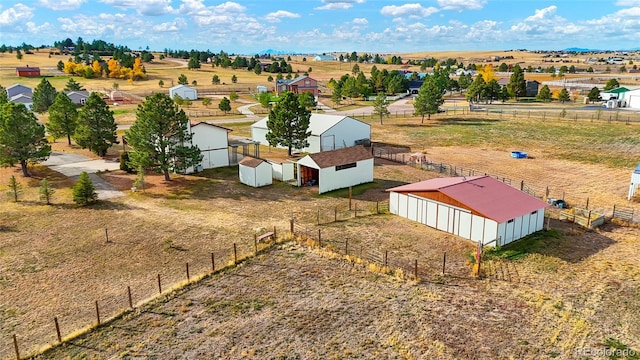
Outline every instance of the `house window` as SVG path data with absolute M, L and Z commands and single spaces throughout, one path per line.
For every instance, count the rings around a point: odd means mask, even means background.
M 510 219 L 512 220 L 508 220 L 507 223 L 513 223 L 514 221 L 514 219 Z
M 336 166 L 335 169 L 337 171 L 343 170 L 346 169 L 353 168 L 357 166 L 357 163 L 353 162 L 355 163 L 350 163 Z

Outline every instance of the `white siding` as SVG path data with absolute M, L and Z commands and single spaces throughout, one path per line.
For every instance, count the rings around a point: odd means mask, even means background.
M 322 135 L 321 133 L 323 146 L 322 151 L 333 150 L 333 148 L 325 148 L 324 145 L 331 144 L 332 147 L 335 142 L 335 149 L 354 146 L 356 140 L 365 139 L 371 139 L 370 125 L 351 118 L 346 118 L 342 121 L 341 121 L 326 131 Z
M 259 187 L 268 185 L 272 184 L 271 167 L 267 162 L 263 162 L 256 167 L 252 167 L 246 166 L 242 164 L 239 165 L 239 172 L 240 182 L 247 185 L 254 187 Z
M 269 144 L 267 140 L 266 139 L 266 134 L 268 133 L 268 129 L 260 127 L 251 126 L 252 140 L 258 142 L 263 145 L 268 146 Z
M 336 171 L 334 166 L 319 170 L 319 193 L 323 193 L 329 191 L 348 187 L 373 181 L 373 169 L 374 159 L 365 159 L 367 160 L 357 161 L 357 167 Z
M 280 163 L 274 162 L 269 161 L 272 167 L 272 178 L 276 179 L 280 181 L 289 181 L 294 179 L 294 170 L 295 164 L 291 162 Z
M 198 146 L 203 156 L 203 159 L 201 163 L 202 169 L 206 169 L 220 167 L 229 166 L 228 144 L 227 135 L 227 130 L 219 127 L 205 124 L 199 124 L 190 128 L 193 135 L 192 140 L 192 144 Z

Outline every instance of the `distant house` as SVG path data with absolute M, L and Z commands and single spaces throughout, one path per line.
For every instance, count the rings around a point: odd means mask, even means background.
M 200 170 L 220 167 L 229 166 L 229 149 L 228 134 L 231 130 L 220 126 L 202 122 L 190 125 L 190 130 L 192 134 L 192 144 L 198 146 L 203 156 L 201 163 L 194 170 L 198 171 Z
M 30 110 L 32 109 L 33 101 L 32 97 L 23 94 L 19 94 L 10 98 L 9 100 L 14 103 L 19 104 L 23 104 Z
M 298 186 L 318 186 L 318 193 L 322 193 L 334 190 L 371 182 L 373 181 L 374 158 L 370 151 L 362 146 L 354 146 L 346 148 L 318 153 L 310 154 L 300 159 L 297 163 Z
M 471 70 L 461 69 L 463 68 L 460 68 L 456 69 L 455 75 L 458 76 L 466 75 L 475 76 L 475 71 Z
M 529 97 L 534 97 L 538 94 L 539 88 L 540 83 L 536 80 L 527 80 L 526 83 L 526 96 Z
M 29 67 L 28 65 L 25 67 L 17 67 L 16 70 L 16 75 L 19 77 L 37 77 L 41 76 L 40 68 L 38 67 Z
M 33 96 L 33 92 L 32 88 L 19 84 L 15 84 L 6 88 L 6 90 L 8 98 L 11 98 L 17 95 L 25 95 L 31 97 Z
M 335 60 L 333 56 L 329 55 L 318 55 L 313 58 L 313 61 L 333 61 Z
M 64 93 L 70 98 L 73 103 L 79 106 L 83 106 L 90 94 L 87 90 L 80 90 L 76 91 L 68 91 Z
M 197 90 L 191 87 L 184 85 L 176 85 L 178 86 L 171 87 L 169 90 L 169 95 L 172 100 L 176 95 L 181 97 L 183 99 L 193 100 L 197 100 L 198 99 Z
M 409 81 L 409 90 L 408 90 L 410 94 L 418 94 L 420 88 L 424 82 L 423 80 L 411 80 L 413 81 Z
M 313 79 L 306 75 L 303 75 L 291 80 L 281 79 L 276 79 L 276 87 L 277 95 L 287 91 L 299 94 L 304 92 L 308 92 L 312 93 L 314 97 L 318 97 L 319 93 L 318 85 L 317 81 Z
M 549 204 L 489 176 L 437 178 L 387 189 L 390 195 L 389 209 L 391 213 L 464 238 L 487 245 L 500 246 L 507 244 L 543 229 L 545 209 Z
M 309 145 L 302 149 L 294 149 L 299 151 L 313 153 L 357 145 L 362 141 L 366 142 L 371 140 L 371 126 L 368 124 L 353 118 L 342 115 L 333 115 L 312 113 L 310 119 L 309 130 L 311 134 L 307 139 Z M 269 131 L 267 126 L 268 116 L 251 125 L 252 140 L 265 145 L 270 145 L 266 139 L 266 135 Z
M 266 93 L 268 91 L 267 87 L 262 85 L 258 85 L 257 87 L 256 85 L 256 91 L 259 93 Z
M 272 168 L 271 164 L 261 159 L 250 157 L 244 157 L 239 163 L 239 177 L 241 183 L 254 187 L 260 187 L 272 184 Z

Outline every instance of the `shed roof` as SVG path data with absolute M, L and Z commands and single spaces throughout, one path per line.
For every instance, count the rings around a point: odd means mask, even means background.
M 264 160 L 246 156 L 241 160 L 240 160 L 239 164 L 245 166 L 253 168 L 257 168 L 258 166 L 264 162 Z
M 348 164 L 368 159 L 372 159 L 373 155 L 366 149 L 362 146 L 354 146 L 340 149 L 321 152 L 308 155 L 320 168 L 325 168 L 333 166 Z
M 207 125 L 213 127 L 222 129 L 228 131 L 226 132 L 230 132 L 234 130 L 225 127 L 214 124 L 213 124 L 206 122 L 198 122 L 194 124 L 191 124 L 191 128 L 201 125 Z
M 437 178 L 393 188 L 386 190 L 390 192 L 409 193 L 437 191 L 463 204 L 488 218 L 500 223 L 546 207 L 547 203 L 525 193 L 489 176 L 476 176 L 470 177 Z
M 192 90 L 196 90 L 195 89 L 186 85 L 180 84 L 175 86 L 174 86 L 169 89 L 170 91 L 174 91 L 178 89 L 184 88 Z
M 342 115 L 338 115 L 322 114 L 312 113 L 310 118 L 309 129 L 311 131 L 311 135 L 315 135 L 317 136 L 322 134 L 340 122 L 345 120 L 348 121 L 356 121 L 360 122 L 362 121 L 346 116 Z M 268 116 L 251 125 L 251 127 L 262 128 L 267 129 Z M 365 125 L 367 123 L 361 122 Z

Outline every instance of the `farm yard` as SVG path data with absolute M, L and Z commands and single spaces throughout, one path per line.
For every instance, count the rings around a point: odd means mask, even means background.
M 239 183 L 237 167 L 210 169 L 196 175 L 175 175 L 169 183 L 153 173 L 146 176 L 144 190 L 130 191 L 135 176 L 120 171 L 100 172 L 99 176 L 126 194 L 83 209 L 72 204 L 71 180 L 43 166 L 33 166 L 33 178 L 19 178 L 25 188 L 18 203 L 0 197 L 0 358 L 14 358 L 14 336 L 21 355 L 27 356 L 53 346 L 36 358 L 152 358 L 161 354 L 170 358 L 367 358 L 442 359 L 479 358 L 558 359 L 605 358 L 617 352 L 638 358 L 640 347 L 640 283 L 639 226 L 614 220 L 593 231 L 557 219 L 557 210 L 551 209 L 550 229 L 506 248 L 485 253 L 481 280 L 473 277 L 474 244 L 389 214 L 373 214 L 393 186 L 444 175 L 376 157 L 373 183 L 354 187 L 352 212 L 344 189 L 321 196 L 311 187 L 296 188 L 281 182 L 258 190 Z M 640 123 L 592 121 L 588 111 L 579 121 L 494 114 L 437 114 L 423 124 L 413 115 L 385 118 L 382 126 L 376 116 L 355 116 L 372 125 L 373 149 L 398 160 L 420 151 L 430 161 L 501 178 L 517 188 L 521 182 L 538 195 L 566 199 L 570 206 L 587 206 L 610 217 L 614 205 L 639 209 L 636 201 L 626 201 L 630 173 L 640 160 Z M 56 189 L 51 207 L 38 202 L 38 182 L 46 176 Z M 256 237 L 275 228 L 279 241 L 253 257 Z M 115 117 L 120 124 L 132 124 L 136 106 L 126 104 Z M 251 122 L 229 122 L 234 134 L 248 135 Z M 19 168 L 0 168 L 0 183 L 4 186 Z M 390 268 L 367 263 L 387 252 Z M 264 157 L 285 158 L 283 151 L 262 147 Z M 82 150 L 56 142 L 54 150 L 86 153 Z M 104 324 L 78 337 L 73 337 L 95 324 L 98 311 Z M 526 151 L 530 157 L 516 160 L 508 155 L 513 150 Z M 55 320 L 66 343 L 58 347 Z M 420 268 L 418 282 L 411 271 L 415 260 Z M 317 78 L 348 70 L 331 68 Z M 298 237 L 288 236 L 292 217 Z M 324 249 L 317 249 L 317 233 L 321 232 Z M 181 69 L 172 69 L 165 79 L 176 77 Z M 446 272 L 442 274 L 443 256 L 446 252 Z M 234 267 L 234 246 L 240 264 Z M 120 148 L 113 147 L 109 154 L 114 157 Z M 322 65 L 314 64 L 314 78 Z M 121 84 L 124 89 L 141 85 Z M 223 124 L 227 116 L 214 119 Z

